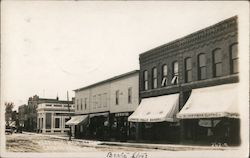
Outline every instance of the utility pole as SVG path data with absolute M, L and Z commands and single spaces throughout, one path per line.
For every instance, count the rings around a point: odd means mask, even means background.
M 69 119 L 71 119 L 70 108 L 69 102 L 69 98 L 68 91 L 67 92 L 67 97 L 68 109 L 69 115 Z M 69 135 L 69 141 L 71 141 L 71 134 L 72 136 L 71 126 L 68 127 L 70 128 Z

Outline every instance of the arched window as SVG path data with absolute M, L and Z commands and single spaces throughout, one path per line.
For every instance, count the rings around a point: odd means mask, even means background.
M 152 82 L 153 80 L 152 84 L 152 88 L 157 88 L 157 68 L 154 67 L 152 70 Z
M 198 55 L 198 80 L 201 80 L 206 79 L 206 61 L 205 54 L 202 53 Z
M 185 61 L 185 81 L 187 82 L 191 82 L 192 80 L 192 61 L 190 57 L 188 58 L 186 58 Z
M 173 64 L 173 71 L 172 74 L 173 72 L 172 76 L 173 76 L 171 83 L 174 84 L 178 84 L 178 79 L 179 73 L 178 62 L 176 61 L 174 62 L 173 62 L 172 66 Z
M 146 69 L 143 73 L 143 86 L 144 90 L 148 90 L 148 72 Z
M 231 44 L 230 53 L 230 58 L 231 62 L 230 60 L 231 70 L 231 74 L 234 74 L 239 72 L 238 67 L 238 61 L 239 63 L 238 54 L 238 44 L 233 44 L 232 46 Z
M 162 79 L 161 86 L 163 87 L 167 85 L 167 78 L 168 72 L 168 68 L 166 64 L 165 63 L 162 67 Z
M 221 49 L 215 49 L 217 50 L 213 51 L 213 73 L 214 77 L 218 77 L 222 75 L 222 56 Z

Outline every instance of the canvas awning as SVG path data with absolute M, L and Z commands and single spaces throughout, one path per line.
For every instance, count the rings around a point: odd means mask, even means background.
M 147 98 L 143 99 L 142 100 L 140 104 L 133 114 L 129 116 L 128 121 L 133 122 L 164 122 L 162 121 L 175 122 L 176 120 L 176 116 L 175 116 L 178 111 L 179 106 L 179 94 L 170 94 L 172 95 L 167 95 L 156 97 Z
M 177 118 L 184 119 L 210 118 L 228 117 L 233 118 L 237 118 L 239 117 L 237 95 L 238 95 L 237 84 L 228 84 L 224 85 L 216 86 L 211 87 L 196 89 L 193 90 L 187 102 L 181 110 L 177 115 Z
M 71 125 L 69 126 L 76 125 L 77 125 L 86 121 L 88 116 L 89 115 L 82 115 L 78 116 L 72 116 L 70 120 L 66 122 L 66 125 Z

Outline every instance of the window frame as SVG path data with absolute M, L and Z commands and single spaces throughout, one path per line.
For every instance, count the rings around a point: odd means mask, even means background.
M 200 53 L 200 55 L 199 53 L 197 57 L 198 59 L 198 80 L 203 80 L 207 78 L 207 77 L 206 70 L 207 72 L 206 67 L 207 67 L 206 64 L 206 57 L 205 53 Z M 204 65 L 201 65 L 201 58 L 199 57 L 204 56 Z M 202 69 L 205 69 L 204 78 L 202 78 Z
M 175 80 L 174 83 L 172 83 L 174 78 L 176 78 L 176 84 L 180 83 L 179 82 L 179 64 L 177 60 L 176 60 L 172 62 L 172 78 L 171 83 L 174 84 L 175 84 Z M 176 67 L 177 65 L 177 69 Z
M 129 87 L 128 90 L 128 103 L 131 104 L 132 102 L 132 87 Z
M 143 90 L 145 90 L 145 91 L 149 89 L 148 84 L 148 72 L 149 71 L 145 70 L 143 72 Z
M 168 76 L 168 68 L 167 64 L 163 64 L 162 67 L 162 77 L 161 86 L 164 87 L 168 85 L 168 82 L 167 84 L 168 80 L 167 78 Z
M 222 76 L 222 52 L 220 48 L 216 48 L 216 50 L 215 48 L 212 54 L 213 60 L 213 75 L 214 77 L 218 77 Z M 218 60 L 218 59 L 215 58 L 217 51 L 219 53 L 220 57 L 219 59 L 221 61 L 215 61 Z M 220 71 L 216 70 L 218 69 L 217 66 L 219 66 L 221 70 L 220 74 L 216 74 Z
M 158 85 L 157 79 L 158 79 L 157 69 L 158 68 L 154 67 L 152 69 L 152 89 L 156 89 Z
M 193 78 L 192 80 L 192 58 L 191 57 L 187 57 L 186 59 L 185 57 L 185 81 L 186 83 L 191 82 L 192 82 Z M 190 63 L 188 63 L 189 60 Z M 187 66 L 190 65 L 190 67 Z M 189 77 L 190 74 L 190 79 Z
M 230 72 L 231 74 L 235 74 L 239 73 L 239 62 L 238 47 L 238 43 L 234 43 L 230 45 Z M 236 47 L 235 50 L 236 48 L 236 52 L 237 56 L 235 57 L 233 57 L 233 55 L 234 51 L 233 53 L 233 47 Z M 235 60 L 237 65 L 237 69 L 238 70 L 234 71 L 235 65 L 234 66 L 235 62 Z
M 116 90 L 115 93 L 115 105 L 119 105 L 119 90 Z

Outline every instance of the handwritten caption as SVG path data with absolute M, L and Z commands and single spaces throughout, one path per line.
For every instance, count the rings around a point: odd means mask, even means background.
M 106 156 L 106 158 L 148 158 L 148 154 L 144 152 L 133 152 L 135 153 L 131 152 L 133 153 L 127 152 L 108 152 Z

